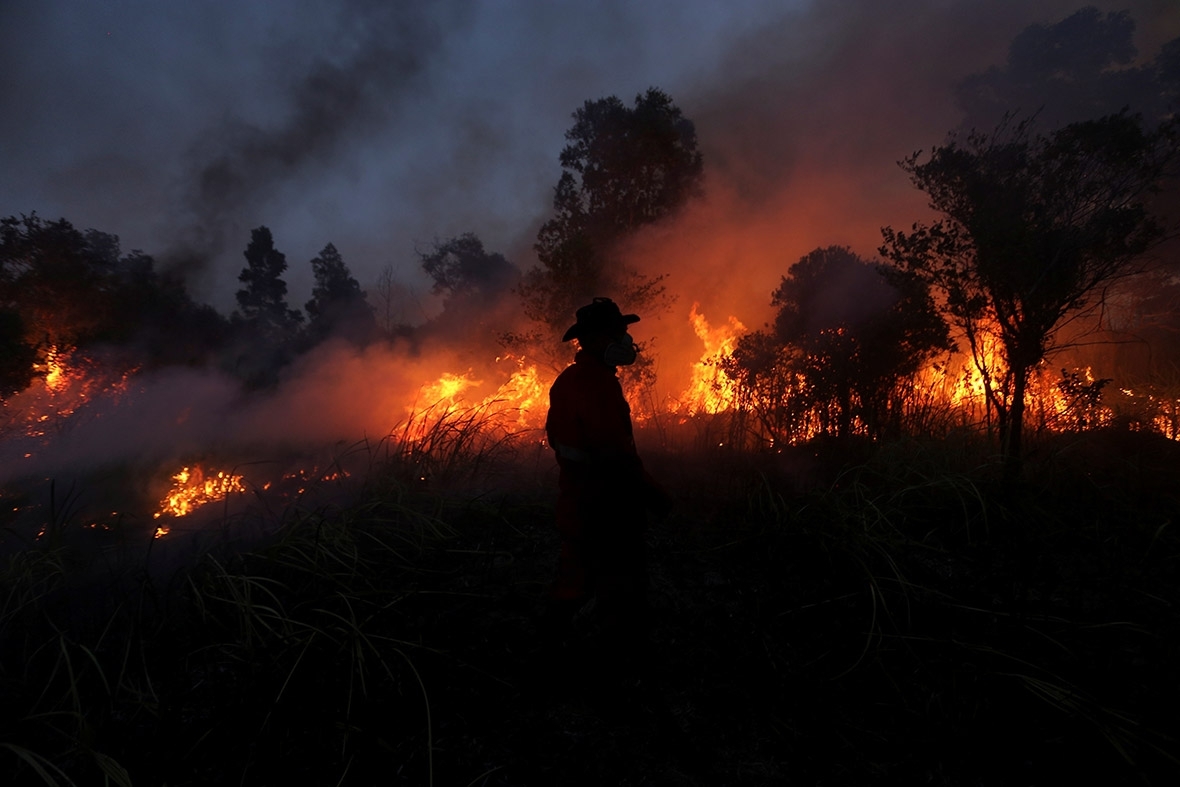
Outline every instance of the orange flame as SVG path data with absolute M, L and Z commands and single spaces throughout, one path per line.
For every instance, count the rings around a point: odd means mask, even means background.
M 731 409 L 736 401 L 736 387 L 734 381 L 725 375 L 718 366 L 719 361 L 733 352 L 738 338 L 747 329 L 735 316 L 728 317 L 727 324 L 713 327 L 699 311 L 699 303 L 694 303 L 690 311 L 689 318 L 696 335 L 703 343 L 704 350 L 698 361 L 693 364 L 691 382 L 674 407 L 677 411 L 693 414 L 716 414 Z
M 65 360 L 55 345 L 47 350 L 45 365 L 46 370 L 45 379 L 46 388 L 55 392 L 63 389 L 67 382 Z
M 503 412 L 515 412 L 517 425 L 523 428 L 537 428 L 543 424 L 548 401 L 548 392 L 549 384 L 543 380 L 535 364 L 527 364 L 524 358 L 509 356 L 496 361 L 509 360 L 515 361 L 517 368 L 496 392 L 481 402 L 481 407 L 494 408 Z
M 471 369 L 464 374 L 444 373 L 436 380 L 422 386 L 413 404 L 405 407 L 409 418 L 403 436 L 414 443 L 423 439 L 433 427 L 453 416 L 466 413 L 477 415 L 481 422 L 499 427 L 513 426 L 525 429 L 539 428 L 543 424 L 549 384 L 543 377 L 537 366 L 520 357 L 506 356 L 495 359 L 500 363 L 507 361 L 515 364 L 516 368 L 494 392 L 479 399 L 469 394 L 484 385 L 484 380 L 476 379 Z
M 220 471 L 207 473 L 199 467 L 185 467 L 172 477 L 174 484 L 171 490 L 159 503 L 159 511 L 153 515 L 157 519 L 162 516 L 181 517 L 208 503 L 220 500 L 232 493 L 246 491 L 242 481 L 242 476 Z M 165 525 L 156 530 L 156 538 L 164 535 L 169 531 Z

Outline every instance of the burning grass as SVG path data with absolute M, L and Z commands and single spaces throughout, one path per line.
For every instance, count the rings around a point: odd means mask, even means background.
M 174 486 L 161 501 L 159 509 L 153 516 L 158 519 L 166 515 L 172 517 L 182 517 L 208 503 L 224 499 L 228 495 L 247 491 L 241 481 L 244 476 L 222 470 L 205 472 L 200 466 L 190 468 L 186 466 L 173 476 Z
M 1175 442 L 1143 434 L 1098 432 L 1067 440 L 1055 435 L 1035 446 L 1026 489 L 1000 491 L 984 445 L 962 441 L 807 445 L 754 454 L 725 448 L 662 452 L 647 432 L 648 463 L 680 500 L 673 517 L 651 529 L 652 621 L 647 667 L 638 683 L 610 671 L 592 625 L 554 651 L 536 629 L 555 551 L 552 458 L 527 435 L 476 438 L 485 425 L 471 411 L 457 410 L 438 420 L 425 441 L 361 443 L 287 481 L 289 497 L 253 487 L 260 467 L 240 467 L 249 507 L 199 509 L 223 534 L 255 528 L 254 539 L 202 542 L 178 558 L 173 540 L 115 530 L 80 533 L 69 506 L 58 507 L 57 535 L 10 554 L 0 582 L 0 757 L 19 784 L 113 783 L 548 784 L 585 780 L 616 784 L 934 783 L 1024 784 L 1096 778 L 1107 783 L 1167 784 L 1175 779 L 1178 636 L 1174 480 L 1180 469 Z M 135 542 L 122 562 L 110 562 L 108 547 L 119 539 Z M 173 543 L 167 572 L 155 563 Z

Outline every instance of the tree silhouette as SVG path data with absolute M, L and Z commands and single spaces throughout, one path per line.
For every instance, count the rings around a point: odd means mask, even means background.
M 225 322 L 212 308 L 193 303 L 182 281 L 174 275 L 156 273 L 153 258 L 136 250 L 123 255 L 117 236 L 91 229 L 80 232 L 66 220 L 46 221 L 35 215 L 0 220 L 0 310 L 9 313 L 4 326 L 7 362 L 19 366 L 15 354 L 27 360 L 28 347 L 40 363 L 51 350 L 59 354 L 94 346 L 121 347 L 135 353 L 126 363 L 135 366 L 200 362 L 218 347 L 225 335 Z
M 519 271 L 500 254 L 487 252 L 478 236 L 469 232 L 445 241 L 436 241 L 429 251 L 419 253 L 423 269 L 433 280 L 432 292 L 437 295 L 445 295 L 450 298 L 472 295 L 483 298 L 495 298 L 509 290 L 519 279 Z
M 1014 481 L 1020 471 L 1025 392 L 1031 371 L 1053 349 L 1060 327 L 1099 300 L 1105 285 L 1138 271 L 1143 253 L 1165 236 L 1161 222 L 1150 213 L 1146 203 L 1176 152 L 1175 122 L 1154 132 L 1145 132 L 1138 117 L 1122 113 L 1069 125 L 1047 136 L 1030 134 L 1027 124 L 1002 125 L 990 134 L 973 133 L 962 143 L 955 138 L 933 149 L 927 161 L 920 162 L 918 152 L 899 163 L 916 187 L 929 194 L 931 207 L 943 216 L 930 225 L 915 224 L 909 234 L 885 227 L 882 254 L 941 293 L 946 316 L 962 330 L 978 360 L 983 354 L 982 341 L 989 332 L 999 340 L 1007 370 L 999 384 L 985 375 L 988 396 L 997 413 L 1007 478 Z
M 374 285 L 375 317 L 380 334 L 389 340 L 396 337 L 407 338 L 413 335 L 415 329 L 404 319 L 408 304 L 413 300 L 413 295 L 407 286 L 399 281 L 393 263 L 386 263 L 379 274 Z
M 501 254 L 487 251 L 478 236 L 470 232 L 444 241 L 436 241 L 429 250 L 419 252 L 423 269 L 433 280 L 432 293 L 443 297 L 443 310 L 423 327 L 424 333 L 463 340 L 461 345 L 472 354 L 499 354 L 495 349 L 504 343 L 505 335 L 517 324 L 519 305 L 516 299 L 506 297 L 520 281 L 520 271 Z
M 608 293 L 631 308 L 645 308 L 663 295 L 662 277 L 648 277 L 626 268 L 616 253 L 618 244 L 643 226 L 668 218 L 699 190 L 703 162 L 698 151 L 694 126 L 664 92 L 652 87 L 637 97 L 631 109 L 615 96 L 587 102 L 573 114 L 574 124 L 565 134 L 567 142 L 559 157 L 563 172 L 556 187 L 553 204 L 556 214 L 541 227 L 535 246 L 541 266 L 526 273 L 521 289 L 527 315 L 557 331 L 564 329 L 577 307 L 596 296 Z
M 333 244 L 329 242 L 311 262 L 314 279 L 312 298 L 304 305 L 309 317 L 308 332 L 313 341 L 319 341 L 331 335 L 337 335 L 363 346 L 376 336 L 377 326 L 373 311 L 367 302 L 365 294 Z
M 267 227 L 261 226 L 251 231 L 251 240 L 244 253 L 247 263 L 238 277 L 245 286 L 236 293 L 239 309 L 232 318 L 237 344 L 229 359 L 231 371 L 241 377 L 249 387 L 262 388 L 277 384 L 277 371 L 291 361 L 302 339 L 299 330 L 303 317 L 301 312 L 288 308 L 286 300 L 287 286 L 282 276 L 287 267 L 285 255 L 275 249 L 271 232 Z
M 67 220 L 45 221 L 34 214 L 17 219 L 11 216 L 0 222 L 0 262 L 4 271 L 2 302 L 20 313 L 27 343 L 42 351 L 54 347 L 63 352 L 92 341 L 111 326 L 110 302 L 107 296 L 118 259 L 116 239 L 92 231 L 86 234 L 76 229 Z
M 247 262 L 238 277 L 245 286 L 236 293 L 241 317 L 248 327 L 260 336 L 272 341 L 285 341 L 292 337 L 304 317 L 299 311 L 289 309 L 286 300 L 287 286 L 282 276 L 287 267 L 285 255 L 276 250 L 271 232 L 267 227 L 261 226 L 251 231 L 251 240 L 244 253 Z

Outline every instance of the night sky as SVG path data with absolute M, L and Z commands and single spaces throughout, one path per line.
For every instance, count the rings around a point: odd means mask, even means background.
M 678 225 L 637 240 L 637 260 L 653 273 L 668 273 L 683 313 L 697 300 L 718 320 L 723 310 L 756 325 L 765 317 L 769 293 L 786 267 L 813 248 L 838 242 L 872 257 L 883 225 L 906 226 L 923 216 L 924 202 L 895 164 L 902 156 L 937 143 L 965 120 L 952 91 L 965 76 L 1004 65 L 1009 43 L 1028 24 L 1056 24 L 1083 4 L 1061 1 L 901 0 L 621 2 L 459 2 L 393 3 L 374 0 L 318 0 L 161 3 L 144 0 L 4 0 L 0 12 L 0 216 L 35 213 L 119 235 L 125 252 L 136 248 L 185 271 L 195 297 L 229 313 L 251 228 L 266 224 L 289 261 L 290 302 L 301 306 L 311 289 L 310 259 L 331 241 L 367 289 L 387 264 L 418 298 L 410 322 L 433 309 L 416 249 L 470 231 L 524 270 L 535 263 L 531 247 L 560 173 L 558 155 L 573 112 L 586 101 L 616 94 L 628 104 L 648 86 L 660 87 L 695 123 L 706 166 L 707 192 Z M 1130 10 L 1141 59 L 1180 33 L 1180 3 L 1094 2 L 1102 10 Z

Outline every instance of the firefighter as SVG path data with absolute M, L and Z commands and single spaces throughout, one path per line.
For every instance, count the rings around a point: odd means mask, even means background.
M 634 364 L 638 352 L 627 326 L 640 320 L 636 314 L 624 314 L 610 298 L 597 298 L 576 312 L 576 323 L 565 332 L 563 341 L 577 340 L 579 347 L 572 364 L 561 373 L 551 387 L 546 432 L 560 471 L 556 521 L 561 543 L 556 576 L 550 595 L 549 632 L 563 637 L 571 619 L 593 599 L 593 615 L 604 634 L 620 636 L 628 640 L 645 635 L 647 576 L 644 534 L 647 514 L 667 515 L 672 500 L 645 470 L 636 450 L 629 407 L 616 374 L 617 367 Z

